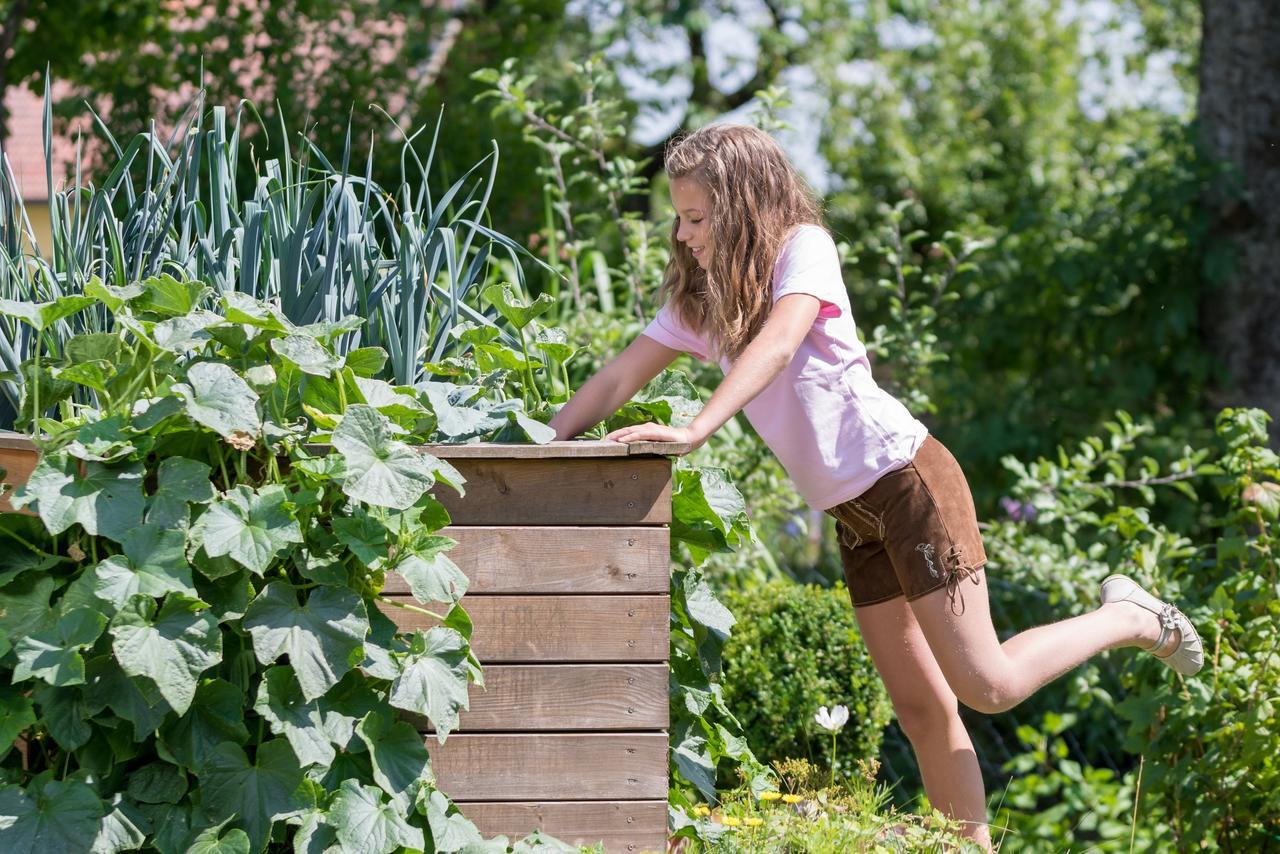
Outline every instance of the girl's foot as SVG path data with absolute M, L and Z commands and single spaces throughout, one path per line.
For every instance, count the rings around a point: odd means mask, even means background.
M 1183 676 L 1193 675 L 1200 670 L 1203 664 L 1203 654 L 1201 640 L 1193 625 L 1175 606 L 1158 599 L 1124 574 L 1117 574 L 1107 577 L 1101 584 L 1101 599 L 1104 604 L 1126 602 L 1137 606 L 1157 616 L 1159 631 L 1150 645 L 1143 647 Z

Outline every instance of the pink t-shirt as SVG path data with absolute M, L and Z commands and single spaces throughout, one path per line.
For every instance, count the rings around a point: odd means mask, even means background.
M 840 269 L 837 249 L 829 233 L 815 225 L 799 226 L 785 243 L 773 270 L 773 301 L 791 293 L 807 293 L 821 301 L 820 313 L 786 368 L 743 409 L 746 417 L 789 474 L 802 498 L 813 508 L 825 510 L 862 494 L 884 474 L 909 464 L 928 431 L 898 400 L 878 387 L 872 377 L 866 351 L 858 336 Z M 642 333 L 662 344 L 709 362 L 714 354 L 726 375 L 733 365 L 727 358 L 720 358 L 704 335 L 686 326 L 666 304 Z

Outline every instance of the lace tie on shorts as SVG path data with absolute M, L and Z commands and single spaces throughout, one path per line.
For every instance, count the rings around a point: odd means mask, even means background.
M 966 578 L 971 578 L 976 587 L 980 582 L 976 574 L 976 567 L 966 564 L 963 559 L 963 550 L 958 546 L 952 546 L 944 556 L 944 564 L 946 576 L 946 588 L 948 600 L 952 613 L 957 616 L 963 615 L 965 607 L 962 590 L 959 584 Z M 957 602 L 960 604 L 957 610 Z

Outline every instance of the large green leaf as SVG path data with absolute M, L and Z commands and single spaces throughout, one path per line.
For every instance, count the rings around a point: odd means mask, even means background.
M 230 291 L 222 294 L 225 317 L 228 321 L 280 333 L 292 332 L 294 326 L 281 312 L 276 306 L 237 291 Z
M 204 681 L 197 690 L 195 700 L 186 715 L 169 719 L 160 729 L 160 747 L 178 764 L 192 771 L 199 771 L 216 746 L 225 742 L 244 744 L 249 741 L 250 735 L 244 723 L 244 696 L 237 687 L 221 679 Z
M 254 709 L 267 723 L 274 734 L 285 736 L 302 766 L 316 765 L 326 769 L 336 756 L 335 746 L 345 746 L 352 736 L 355 720 L 334 709 L 326 697 L 308 700 L 303 693 L 291 666 L 270 667 L 264 674 L 259 686 Z
M 327 816 L 327 823 L 335 829 L 340 844 L 345 851 L 357 851 L 363 854 L 387 854 L 403 846 L 412 849 L 423 850 L 425 846 L 422 830 L 409 825 L 396 805 L 385 801 L 382 791 L 372 786 L 361 786 L 357 780 L 348 779 L 343 781 Z
M 402 670 L 393 683 L 388 698 L 389 705 L 429 717 L 436 729 L 439 742 L 444 743 L 449 732 L 457 726 L 459 710 L 468 708 L 468 682 L 471 666 L 468 657 L 469 647 L 465 638 L 453 629 L 435 627 L 426 632 L 415 632 L 411 639 L 410 651 L 402 659 Z
M 118 542 L 131 530 L 141 523 L 144 500 L 142 485 L 143 468 L 139 462 L 116 467 L 94 462 L 82 463 L 64 452 L 43 455 L 26 484 L 16 492 L 12 503 L 16 508 L 35 502 L 37 512 L 51 534 L 59 534 L 78 522 L 89 534 L 105 536 Z
M 438 432 L 450 442 L 461 442 L 501 428 L 508 422 L 505 412 L 493 413 L 487 407 L 479 407 L 474 399 L 478 391 L 475 386 L 460 386 L 442 381 L 422 383 L 419 388 L 426 397 L 436 417 Z
M 133 307 L 138 310 L 163 315 L 167 317 L 180 317 L 188 315 L 202 300 L 210 289 L 201 282 L 195 280 L 179 281 L 166 273 L 146 279 L 142 282 L 144 293 L 133 300 Z
M 107 811 L 100 821 L 98 831 L 89 854 L 117 854 L 122 851 L 136 850 L 142 847 L 146 840 L 146 833 L 138 826 L 139 822 L 146 826 L 146 819 L 138 813 L 135 806 L 127 801 L 122 794 L 116 793 L 105 806 Z
M 188 351 L 198 351 L 203 349 L 213 338 L 208 329 L 224 321 L 216 313 L 201 310 L 197 310 L 189 314 L 160 322 L 153 328 L 153 337 L 157 346 L 172 353 L 182 354 Z
M 34 782 L 28 793 L 16 786 L 0 787 L 0 850 L 8 854 L 84 854 L 90 850 L 98 833 L 100 821 L 104 814 L 104 805 L 90 786 L 78 780 Z
M 135 282 L 122 286 L 115 286 L 104 284 L 98 276 L 93 276 L 84 286 L 83 291 L 85 296 L 91 297 L 105 305 L 114 313 L 129 301 L 141 295 L 145 291 L 141 282 Z
M 153 831 L 147 842 L 160 854 L 187 854 L 191 836 L 192 808 L 187 802 L 176 804 L 138 804 L 138 811 L 147 819 Z
M 202 362 L 192 365 L 187 372 L 188 384 L 175 384 L 173 388 L 184 400 L 187 413 L 193 420 L 225 437 L 240 433 L 255 437 L 260 433 L 262 422 L 257 407 L 258 396 L 243 379 L 228 365 L 215 362 Z
M 40 331 L 50 328 L 58 321 L 77 313 L 95 302 L 94 298 L 82 296 L 65 296 L 49 302 L 32 302 L 8 299 L 0 299 L 0 314 L 20 319 Z
M 130 774 L 127 786 L 128 795 L 137 802 L 156 804 L 167 803 L 171 804 L 179 802 L 187 792 L 188 784 L 186 776 L 182 770 L 172 764 L 156 761 Z
M 334 371 L 343 366 L 343 360 L 333 355 L 311 336 L 297 333 L 274 339 L 269 343 L 272 351 L 292 363 L 304 373 L 324 377 L 330 377 Z
M 6 654 L 17 640 L 46 625 L 52 625 L 52 613 L 48 603 L 56 584 L 49 575 L 26 575 L 0 591 L 0 656 Z
M 186 713 L 195 694 L 199 674 L 222 661 L 222 640 L 216 619 L 203 603 L 179 594 L 169 594 L 157 615 L 155 601 L 141 595 L 128 601 L 113 620 L 110 632 L 114 638 L 113 649 L 123 670 L 133 676 L 143 676 L 153 681 L 164 698 L 180 716 Z
M 217 494 L 210 480 L 210 466 L 187 457 L 166 457 L 160 462 L 157 473 L 157 488 L 147 501 L 146 522 L 164 528 L 188 528 L 191 504 L 203 504 L 213 500 Z
M 238 485 L 210 504 L 191 529 L 192 545 L 201 545 L 210 557 L 229 556 L 238 563 L 259 575 L 263 574 L 273 561 L 289 544 L 304 542 L 301 531 L 289 508 L 290 494 L 282 484 L 269 484 L 256 492 L 246 485 Z
M 551 309 L 556 303 L 549 294 L 541 294 L 531 303 L 523 299 L 510 284 L 493 284 L 483 290 L 482 296 L 493 305 L 498 312 L 517 329 L 523 329 L 537 317 Z
M 86 744 L 93 735 L 93 729 L 87 721 L 102 708 L 76 688 L 58 688 L 41 684 L 32 693 L 42 723 L 58 745 L 66 750 L 75 750 Z
M 436 460 L 392 439 L 390 423 L 386 417 L 367 405 L 354 405 L 349 407 L 333 432 L 332 444 L 345 457 L 348 472 L 343 482 L 343 490 L 350 498 L 370 504 L 403 510 L 409 508 L 435 485 Z
M 0 685 L 0 759 L 3 759 L 18 736 L 37 721 L 32 701 L 29 697 L 23 695 L 16 689 Z
M 241 747 L 230 743 L 221 744 L 212 751 L 199 774 L 205 815 L 213 822 L 229 819 L 248 834 L 253 852 L 263 850 L 269 838 L 273 822 L 298 812 L 306 806 L 297 792 L 303 781 L 303 772 L 287 741 L 275 739 L 261 744 L 252 763 Z
M 243 619 L 243 625 L 252 637 L 256 656 L 262 664 L 271 664 L 287 653 L 304 696 L 309 700 L 322 696 L 339 681 L 344 674 L 364 660 L 363 643 L 370 627 L 363 601 L 352 591 L 329 587 L 316 588 L 301 608 L 291 585 L 283 582 L 272 582 L 250 604 Z
M 386 710 L 368 713 L 357 725 L 355 732 L 368 749 L 372 763 L 375 782 L 408 812 L 420 786 L 435 782 L 430 767 L 430 759 L 421 736 L 413 726 L 406 722 L 395 720 Z
M 85 423 L 75 432 L 76 438 L 66 448 L 67 452 L 78 459 L 89 461 L 108 462 L 121 458 L 136 451 L 131 439 L 131 435 L 125 431 L 125 419 L 118 414 L 101 420 Z
M 387 351 L 379 347 L 365 347 L 352 350 L 346 354 L 345 361 L 346 366 L 352 369 L 357 376 L 364 377 L 373 377 L 377 375 L 386 363 L 388 358 Z
M 94 595 L 119 610 L 133 595 L 144 595 L 158 598 L 172 592 L 198 598 L 185 554 L 186 539 L 180 530 L 166 529 L 154 524 L 144 524 L 127 534 L 123 543 L 124 554 L 111 556 L 95 567 Z
M 387 558 L 389 541 L 389 531 L 382 521 L 359 505 L 353 505 L 350 516 L 334 516 L 331 520 L 334 533 L 339 541 L 345 545 L 363 564 L 371 568 L 376 568 Z
M 750 527 L 747 519 L 745 501 L 722 469 L 710 467 L 695 467 L 682 465 L 675 470 L 672 503 L 672 538 L 683 541 L 705 552 L 725 551 L 750 536 Z
M 16 641 L 15 650 L 18 661 L 13 673 L 13 681 L 18 682 L 35 677 L 57 687 L 84 683 L 85 667 L 80 650 L 94 643 L 101 634 L 107 620 L 102 614 L 88 608 L 74 608 L 63 615 L 52 629 L 28 635 Z
M 465 594 L 469 584 L 467 576 L 449 557 L 445 552 L 457 542 L 445 536 L 430 536 L 416 546 L 413 552 L 405 555 L 395 566 L 395 571 L 408 583 L 415 598 L 424 603 L 435 602 L 454 604 Z
M 474 847 L 482 846 L 484 841 L 479 831 L 473 823 L 454 807 L 453 814 L 448 813 L 451 805 L 447 797 L 439 790 L 433 789 L 420 808 L 425 811 L 431 832 L 432 842 L 436 852 L 470 851 Z
M 226 828 L 229 819 L 213 827 L 207 828 L 199 833 L 186 850 L 185 854 L 249 854 L 251 847 L 250 837 L 240 828 Z
M 115 714 L 133 724 L 135 741 L 142 742 L 158 730 L 170 711 L 169 706 L 153 683 L 143 678 L 133 678 L 124 672 L 111 654 L 94 657 L 88 662 L 86 672 L 87 689 L 86 697 L 89 708 L 110 707 Z

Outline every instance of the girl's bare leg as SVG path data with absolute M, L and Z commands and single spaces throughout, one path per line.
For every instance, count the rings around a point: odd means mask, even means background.
M 1089 613 L 1022 632 L 1000 644 L 991 621 L 985 573 L 980 570 L 959 583 L 963 607 L 953 608 L 948 592 L 942 588 L 910 602 L 910 608 L 950 688 L 961 703 L 983 713 L 997 713 L 1013 707 L 1043 685 L 1075 667 L 1102 650 L 1119 647 L 1152 645 L 1161 633 L 1156 616 L 1129 601 L 1106 604 Z M 1176 631 L 1161 653 L 1168 653 L 1177 647 L 1180 635 Z
M 952 692 L 906 599 L 900 597 L 883 603 L 857 608 L 855 612 L 865 644 L 885 684 L 900 725 L 914 748 L 929 801 L 946 815 L 965 823 L 965 835 L 982 845 L 990 848 L 983 783 L 974 748 L 959 716 L 956 695 Z

